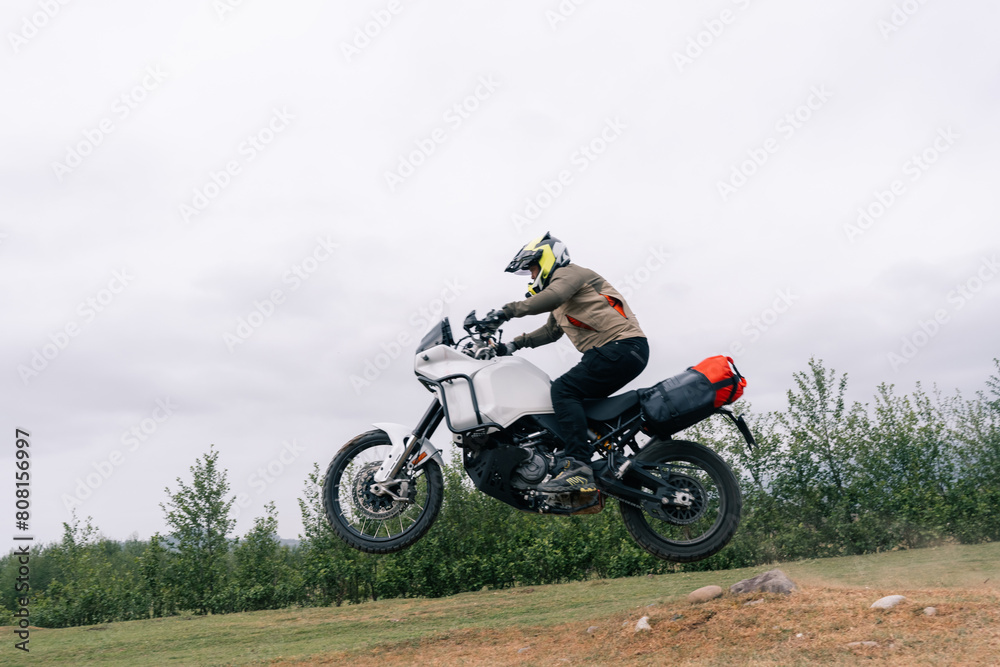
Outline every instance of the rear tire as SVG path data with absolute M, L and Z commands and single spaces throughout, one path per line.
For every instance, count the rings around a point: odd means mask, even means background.
M 665 507 L 647 503 L 641 508 L 620 502 L 621 516 L 628 532 L 642 548 L 662 559 L 677 562 L 693 562 L 709 557 L 724 548 L 734 535 L 740 519 L 742 497 L 736 478 L 726 462 L 713 451 L 695 442 L 669 440 L 665 441 L 654 440 L 635 457 L 635 464 L 643 463 L 645 471 L 658 476 L 668 475 L 677 487 L 681 485 L 690 503 L 689 507 Z
M 325 475 L 322 493 L 324 509 L 331 526 L 338 536 L 354 548 L 367 553 L 385 554 L 402 550 L 420 539 L 429 529 L 439 513 L 443 496 L 443 476 L 439 466 L 435 460 L 428 461 L 411 477 L 406 478 L 408 488 L 404 494 L 399 485 L 394 492 L 406 500 L 393 499 L 389 496 L 380 496 L 371 492 L 372 477 L 392 448 L 391 438 L 383 431 L 375 430 L 360 435 L 345 445 L 329 465 Z

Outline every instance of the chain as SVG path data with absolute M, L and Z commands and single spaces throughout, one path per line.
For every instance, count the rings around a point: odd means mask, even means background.
M 643 507 L 639 504 L 609 493 L 610 494 L 605 494 L 616 499 L 621 503 L 632 506 L 641 510 Z

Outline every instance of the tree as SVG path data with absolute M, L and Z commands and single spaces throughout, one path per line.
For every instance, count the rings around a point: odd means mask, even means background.
M 88 517 L 82 528 L 74 512 L 71 524 L 63 523 L 64 532 L 62 541 L 38 553 L 38 559 L 32 562 L 33 570 L 38 561 L 50 563 L 53 576 L 44 589 L 36 588 L 33 576 L 32 595 L 35 601 L 32 616 L 33 623 L 43 627 L 65 627 L 139 618 L 148 615 L 148 601 L 136 585 L 135 558 L 128 550 L 136 547 L 134 543 L 123 544 L 101 536 Z
M 854 552 L 851 537 L 843 530 L 849 525 L 860 500 L 851 492 L 857 472 L 858 431 L 867 422 L 864 410 L 859 403 L 848 409 L 844 398 L 847 385 L 847 374 L 838 377 L 833 369 L 825 370 L 822 360 L 809 359 L 809 372 L 794 373 L 798 391 L 788 390 L 788 409 L 775 417 L 788 445 L 785 464 L 772 483 L 773 494 L 785 507 L 793 508 L 797 535 L 786 554 L 794 557 L 806 554 L 828 556 Z
M 168 553 L 163 544 L 163 539 L 157 532 L 152 537 L 139 558 L 140 578 L 140 586 L 150 601 L 150 615 L 155 618 L 167 615 L 174 612 L 170 607 L 168 591 L 165 573 Z
M 224 499 L 230 490 L 226 471 L 218 466 L 218 453 L 213 448 L 190 468 L 194 482 L 189 486 L 177 477 L 178 491 L 172 492 L 166 487 L 169 501 L 159 506 L 164 509 L 175 551 L 172 555 L 169 577 L 180 607 L 203 613 L 224 611 L 226 604 L 227 555 L 230 547 L 229 533 L 233 530 L 236 521 L 229 515 L 235 498 Z
M 248 611 L 280 608 L 290 603 L 294 596 L 294 586 L 292 582 L 292 570 L 289 564 L 288 549 L 280 544 L 277 534 L 277 513 L 273 501 L 265 505 L 266 516 L 256 518 L 253 527 L 234 550 L 233 600 L 235 611 Z

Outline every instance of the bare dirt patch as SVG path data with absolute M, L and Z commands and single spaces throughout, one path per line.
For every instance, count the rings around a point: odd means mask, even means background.
M 273 664 L 350 665 L 354 667 L 397 665 L 657 665 L 661 664 L 700 665 L 890 664 L 897 665 L 994 665 L 1000 663 L 1000 597 L 995 591 L 968 589 L 893 590 L 806 587 L 790 596 L 770 594 L 723 598 L 696 605 L 679 601 L 583 622 L 550 626 L 508 628 L 500 630 L 470 629 L 438 634 L 421 639 L 382 645 L 360 652 L 339 652 L 299 661 Z M 906 601 L 892 610 L 868 609 L 873 601 L 895 592 L 906 596 Z M 633 632 L 639 617 L 648 615 L 651 632 Z M 922 610 L 930 605 L 938 609 L 935 616 L 926 616 Z M 760 599 L 765 601 L 750 607 L 742 603 Z M 587 628 L 596 625 L 598 629 L 588 635 Z

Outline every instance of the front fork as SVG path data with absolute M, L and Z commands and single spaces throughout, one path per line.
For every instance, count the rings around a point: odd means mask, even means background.
M 415 429 L 411 430 L 404 425 L 391 423 L 377 423 L 372 425 L 386 432 L 393 444 L 391 451 L 374 475 L 374 480 L 377 485 L 381 485 L 392 480 L 396 480 L 406 464 L 410 462 L 411 468 L 415 470 L 425 465 L 427 461 L 434 459 L 443 469 L 444 463 L 439 450 L 428 440 L 445 415 L 439 400 L 434 399 Z

